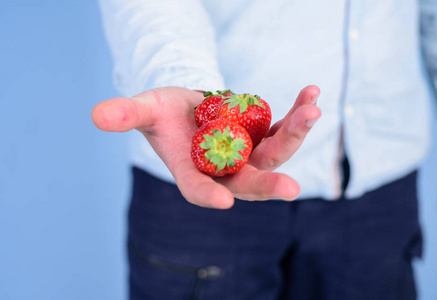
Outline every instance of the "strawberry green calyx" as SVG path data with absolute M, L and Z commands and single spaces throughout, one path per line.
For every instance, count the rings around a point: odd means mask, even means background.
M 228 104 L 229 109 L 231 109 L 237 106 L 239 106 L 240 110 L 240 114 L 244 113 L 249 105 L 256 105 L 261 107 L 264 108 L 264 105 L 259 101 L 260 97 L 256 95 L 245 94 L 241 94 L 239 95 L 234 95 L 229 98 L 225 101 L 224 100 L 223 104 Z
M 217 90 L 215 94 L 210 91 L 205 92 L 204 95 L 205 98 L 214 97 L 220 97 L 227 98 L 231 96 L 224 96 L 227 95 L 234 95 L 234 93 L 229 89 L 227 90 Z
M 217 129 L 210 130 L 213 136 L 207 134 L 203 136 L 205 141 L 199 145 L 203 149 L 209 149 L 205 154 L 206 159 L 213 164 L 217 166 L 217 171 L 223 170 L 226 166 L 230 167 L 234 167 L 236 164 L 235 160 L 243 160 L 243 158 L 239 151 L 244 149 L 249 146 L 247 146 L 244 139 L 235 139 L 231 137 L 230 132 L 230 126 L 227 126 L 223 133 Z

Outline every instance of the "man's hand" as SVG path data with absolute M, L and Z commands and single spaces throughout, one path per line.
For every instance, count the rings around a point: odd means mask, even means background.
M 194 107 L 204 99 L 202 93 L 182 88 L 172 87 L 161 88 L 148 91 L 131 98 L 119 97 L 104 101 L 97 104 L 92 111 L 92 120 L 99 129 L 112 132 L 123 132 L 136 129 L 142 133 L 166 165 L 174 177 L 177 185 L 184 197 L 190 202 L 199 206 L 215 208 L 230 208 L 234 202 L 234 197 L 245 200 L 257 200 L 278 199 L 291 200 L 296 198 L 299 193 L 299 186 L 293 179 L 284 174 L 271 172 L 276 168 L 289 159 L 299 148 L 313 123 L 319 118 L 321 113 L 315 104 L 320 91 L 316 86 L 308 86 L 300 92 L 292 108 L 283 119 L 272 126 L 266 138 L 254 149 L 248 162 L 242 169 L 235 174 L 217 178 L 213 178 L 200 172 L 195 166 L 191 159 L 191 140 L 197 128 L 194 118 Z

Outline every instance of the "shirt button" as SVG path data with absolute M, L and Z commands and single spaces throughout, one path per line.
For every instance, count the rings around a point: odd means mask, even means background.
M 355 41 L 358 40 L 359 36 L 359 31 L 356 29 L 350 29 L 349 32 L 349 38 L 351 41 Z
M 354 115 L 355 111 L 354 107 L 350 105 L 346 105 L 344 108 L 344 115 L 348 118 L 352 117 Z

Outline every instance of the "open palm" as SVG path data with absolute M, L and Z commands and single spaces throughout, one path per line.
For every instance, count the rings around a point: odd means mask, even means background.
M 312 85 L 302 90 L 288 114 L 280 121 L 273 125 L 267 137 L 254 149 L 248 162 L 240 171 L 235 174 L 217 178 L 213 178 L 200 172 L 191 161 L 191 139 L 197 129 L 194 117 L 194 107 L 203 100 L 203 95 L 199 92 L 177 87 L 168 87 L 150 90 L 131 98 L 121 97 L 115 98 L 98 103 L 92 111 L 92 119 L 95 125 L 101 130 L 114 132 L 123 132 L 136 129 L 142 133 L 166 165 L 174 177 L 177 185 L 183 195 L 189 202 L 201 206 L 215 208 L 230 208 L 234 202 L 234 197 L 245 200 L 265 200 L 274 198 L 288 200 L 296 198 L 299 193 L 299 186 L 293 179 L 284 174 L 271 172 L 292 156 L 302 143 L 311 126 L 320 116 L 320 110 L 314 105 L 319 94 L 319 89 Z

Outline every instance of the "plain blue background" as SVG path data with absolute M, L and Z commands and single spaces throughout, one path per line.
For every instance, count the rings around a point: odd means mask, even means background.
M 112 62 L 102 29 L 97 1 L 6 1 L 0 3 L 0 249 L 0 300 L 45 299 L 81 300 L 94 299 L 127 299 L 127 273 L 125 253 L 125 220 L 129 195 L 130 175 L 127 150 L 127 134 L 100 133 L 91 123 L 90 114 L 93 105 L 100 101 L 117 95 L 112 84 Z M 437 237 L 437 150 L 434 145 L 430 158 L 424 165 L 420 178 L 421 216 L 426 238 L 424 259 L 416 265 L 421 300 L 437 300 Z

